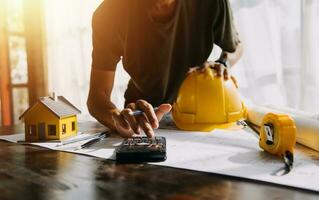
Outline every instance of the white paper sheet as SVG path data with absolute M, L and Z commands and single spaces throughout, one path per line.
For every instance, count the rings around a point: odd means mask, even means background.
M 187 132 L 175 130 L 168 130 L 160 129 L 155 131 L 157 135 L 165 136 L 167 141 L 167 161 L 153 164 L 158 165 L 220 174 L 262 181 L 311 190 L 319 191 L 319 161 L 302 152 L 295 152 L 295 163 L 292 171 L 284 176 L 277 176 L 276 174 L 284 165 L 282 160 L 263 151 L 259 148 L 257 139 L 250 133 L 244 130 L 234 131 L 216 130 L 210 133 L 191 132 Z M 76 150 L 77 147 L 87 141 L 83 141 L 68 145 L 62 146 L 57 146 L 57 143 L 31 143 L 34 145 L 45 147 L 51 149 L 83 154 L 108 159 L 115 159 L 114 151 L 116 147 L 122 140 L 121 138 L 112 136 L 86 149 Z M 15 142 L 24 138 L 24 134 L 19 134 L 8 136 L 1 136 L 0 139 Z

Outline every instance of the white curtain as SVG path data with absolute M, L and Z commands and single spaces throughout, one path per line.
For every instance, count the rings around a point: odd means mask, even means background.
M 255 103 L 260 104 L 268 103 L 279 105 L 288 105 L 294 107 L 297 103 L 295 98 L 289 98 L 293 96 L 299 96 L 299 86 L 300 47 L 300 0 L 281 1 L 257 0 L 241 0 L 237 1 L 232 1 L 234 15 L 240 35 L 244 45 L 245 50 L 243 58 L 234 71 L 241 87 L 241 93 Z
M 304 0 L 302 6 L 302 43 L 302 62 L 300 67 L 301 69 L 301 88 L 300 101 L 299 108 L 312 112 L 319 113 L 319 61 L 318 57 L 319 53 L 319 25 L 318 21 L 319 17 L 319 0 Z
M 318 28 L 319 23 L 316 22 L 319 16 L 319 1 L 313 0 L 238 0 L 231 1 L 237 26 L 245 47 L 245 52 L 243 57 L 234 72 L 239 80 L 242 94 L 251 101 L 258 104 L 272 104 L 286 106 L 316 113 L 319 113 L 319 82 L 317 81 L 319 72 L 319 62 L 315 59 L 319 52 Z
M 103 0 L 46 0 L 45 5 L 47 41 L 48 78 L 49 82 L 49 91 L 64 96 L 81 109 L 82 113 L 79 117 L 80 120 L 85 120 L 92 119 L 89 114 L 86 106 L 86 102 L 88 93 L 91 64 L 92 40 L 92 28 L 91 30 L 92 15 L 94 11 Z M 123 107 L 124 101 L 123 92 L 126 88 L 126 83 L 128 79 L 128 76 L 123 69 L 120 62 L 116 74 L 117 78 L 116 79 L 115 88 L 112 95 L 113 100 L 119 107 Z
M 62 95 L 79 107 L 84 115 L 80 116 L 88 116 L 86 106 L 86 99 L 88 88 L 91 57 L 91 23 L 92 13 L 100 2 L 101 1 L 73 0 L 53 0 L 46 0 L 45 5 L 47 41 L 48 78 L 49 84 L 49 91 L 58 93 L 56 95 Z
M 273 104 L 286 106 L 319 113 L 319 81 L 319 64 L 315 56 L 319 54 L 319 23 L 315 23 L 319 16 L 319 0 L 231 0 L 237 27 L 245 47 L 245 54 L 233 71 L 240 84 L 240 91 L 247 101 L 251 101 L 258 104 Z M 46 0 L 47 56 L 48 62 L 49 90 L 57 93 L 66 97 L 82 110 L 81 119 L 90 119 L 86 106 L 86 102 L 88 91 L 91 62 L 91 20 L 93 11 L 103 0 Z M 112 97 L 117 106 L 122 107 L 124 102 L 123 94 L 128 80 L 128 76 L 123 69 L 120 62 L 116 74 L 116 81 Z M 220 50 L 216 47 L 209 59 L 214 60 L 218 55 Z

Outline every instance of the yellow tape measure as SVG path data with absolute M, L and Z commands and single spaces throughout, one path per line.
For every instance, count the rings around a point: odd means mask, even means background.
M 289 115 L 281 114 L 267 113 L 263 119 L 262 124 L 260 128 L 260 135 L 259 146 L 266 151 L 273 154 L 284 157 L 288 152 L 293 154 L 294 149 L 296 141 L 296 128 L 295 124 L 293 120 Z
M 253 130 L 258 133 L 259 139 L 259 145 L 262 149 L 271 154 L 279 156 L 283 158 L 285 165 L 286 173 L 288 173 L 292 168 L 294 160 L 293 154 L 296 141 L 296 127 L 294 121 L 289 115 L 281 114 L 267 113 L 261 121 L 261 124 L 255 124 L 252 122 L 246 120 L 246 124 Z M 258 130 L 255 129 L 258 127 Z

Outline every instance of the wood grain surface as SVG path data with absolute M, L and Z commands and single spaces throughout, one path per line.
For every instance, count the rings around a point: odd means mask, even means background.
M 135 199 L 188 200 L 211 199 L 223 200 L 234 199 L 259 199 L 263 200 L 278 199 L 319 200 L 319 193 L 291 188 L 254 181 L 206 173 L 156 166 L 145 164 L 117 164 L 111 161 L 80 155 L 49 150 L 33 146 L 21 145 L 0 141 L 0 200 L 25 199 L 35 200 L 40 199 L 108 199 L 113 200 L 122 199 L 126 200 Z M 80 124 L 80 130 L 90 132 L 98 131 L 105 128 L 96 123 L 90 122 Z M 0 135 L 5 135 L 17 133 L 21 133 L 24 127 L 20 126 L 4 127 L 0 127 Z M 318 157 L 316 152 L 312 156 Z

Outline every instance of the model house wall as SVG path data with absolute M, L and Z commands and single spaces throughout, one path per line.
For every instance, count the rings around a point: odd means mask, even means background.
M 60 119 L 41 103 L 37 103 L 34 107 L 27 112 L 24 117 L 25 123 L 25 137 L 26 141 L 50 140 L 60 140 L 76 135 L 78 130 L 77 123 L 77 116 L 75 115 L 67 117 Z
M 25 141 L 34 141 L 57 140 L 62 140 L 76 135 L 78 131 L 77 119 L 77 115 L 81 112 L 62 96 L 57 97 L 43 97 L 38 100 L 35 104 L 28 109 L 21 115 L 20 119 L 24 119 L 25 127 Z

